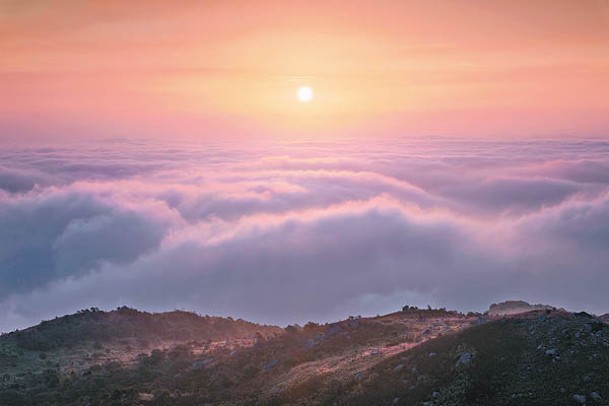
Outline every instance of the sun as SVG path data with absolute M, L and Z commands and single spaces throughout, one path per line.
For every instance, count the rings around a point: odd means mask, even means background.
M 312 100 L 314 95 L 313 90 L 311 87 L 307 86 L 302 86 L 298 88 L 297 93 L 297 97 L 299 101 L 304 102 L 308 102 Z

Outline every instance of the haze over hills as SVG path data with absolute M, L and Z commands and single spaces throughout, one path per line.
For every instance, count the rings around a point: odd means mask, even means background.
M 401 311 L 371 318 L 353 317 L 335 323 L 296 325 L 281 328 L 225 318 L 202 316 L 187 312 L 147 313 L 124 307 L 110 312 L 88 309 L 0 337 L 0 404 L 7 405 L 376 405 L 539 405 L 606 404 L 609 397 L 609 326 L 598 317 L 584 313 L 574 313 L 546 306 L 511 301 L 494 305 L 484 314 L 405 306 Z

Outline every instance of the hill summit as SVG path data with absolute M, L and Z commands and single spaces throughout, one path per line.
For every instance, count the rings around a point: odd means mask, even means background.
M 541 304 L 536 304 L 532 305 L 524 301 L 518 300 L 509 300 L 496 304 L 492 304 L 487 312 L 488 316 L 495 317 L 501 316 L 514 315 L 533 311 L 546 310 L 555 310 L 556 308 L 552 306 Z

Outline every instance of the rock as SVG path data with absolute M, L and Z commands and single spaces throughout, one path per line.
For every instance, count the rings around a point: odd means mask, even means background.
M 556 349 L 554 348 L 552 348 L 545 351 L 545 355 L 550 356 L 556 356 L 558 353 Z
M 435 399 L 439 397 L 440 395 L 440 393 L 436 391 L 432 392 L 432 398 Z
M 272 359 L 272 360 L 266 363 L 263 367 L 265 371 L 271 370 L 273 368 L 278 365 L 279 361 L 276 359 Z
M 576 395 L 573 395 L 573 399 L 576 403 L 581 404 L 586 404 L 586 401 L 587 399 L 585 395 L 578 394 L 574 394 Z
M 392 404 L 395 405 L 399 404 L 400 399 L 396 397 L 396 398 L 393 399 Z
M 402 370 L 404 367 L 404 365 L 402 364 L 397 365 L 394 369 L 394 372 L 398 372 Z
M 461 353 L 457 361 L 457 365 L 459 366 L 463 366 L 467 365 L 471 363 L 473 357 L 471 353 L 467 352 Z
M 492 304 L 487 312 L 489 316 L 493 317 L 519 314 L 537 310 L 551 310 L 555 309 L 551 306 L 539 304 L 533 305 L 523 301 L 515 301 L 511 300 L 513 301 L 508 301 L 497 304 Z
M 428 355 L 429 358 L 434 357 L 438 354 L 434 352 L 430 352 Z
M 601 395 L 597 392 L 591 392 L 590 396 L 593 400 L 597 401 L 601 401 L 602 399 Z

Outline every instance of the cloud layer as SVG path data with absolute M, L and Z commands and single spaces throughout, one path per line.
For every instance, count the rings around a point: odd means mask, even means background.
M 150 310 L 185 309 L 281 324 L 344 317 L 352 313 L 374 314 L 394 310 L 405 304 L 448 306 L 452 308 L 482 310 L 491 302 L 515 297 L 595 312 L 609 312 L 609 143 L 601 141 L 566 141 L 502 142 L 433 139 L 391 142 L 255 144 L 238 147 L 224 144 L 177 145 L 113 141 L 94 146 L 0 150 L 0 326 L 0 332 L 26 326 L 50 317 L 90 306 L 109 308 L 124 304 Z

